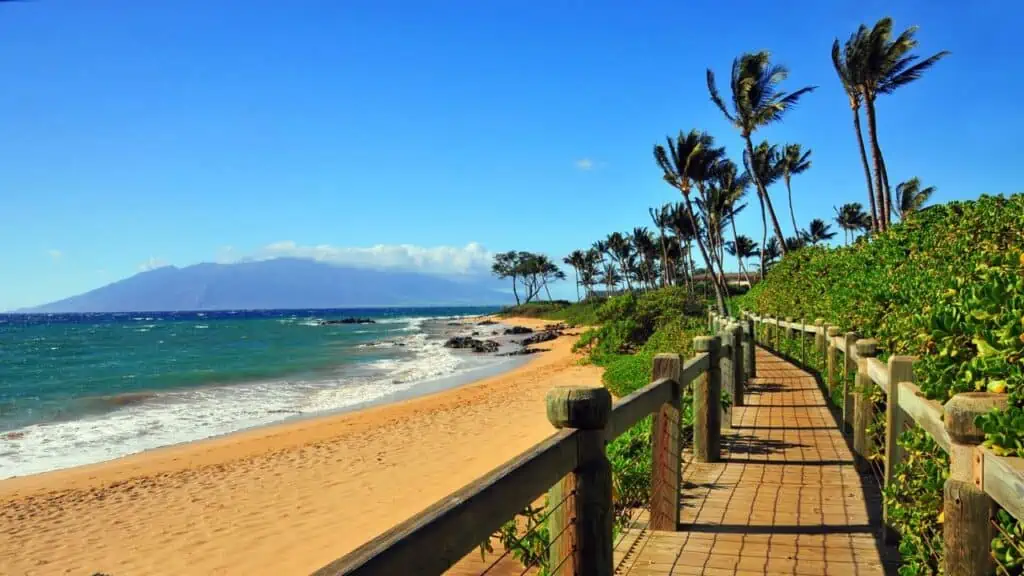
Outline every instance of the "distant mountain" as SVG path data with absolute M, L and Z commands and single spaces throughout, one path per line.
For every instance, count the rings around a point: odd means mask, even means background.
M 373 270 L 345 267 L 304 259 L 281 258 L 270 260 L 223 264 L 206 263 L 180 268 L 171 266 L 150 270 L 80 295 L 18 312 L 45 312 L 49 313 L 255 309 L 343 308 L 348 307 L 383 306 L 482 305 L 509 303 L 510 295 L 495 289 L 494 284 L 486 279 L 460 281 L 419 273 Z

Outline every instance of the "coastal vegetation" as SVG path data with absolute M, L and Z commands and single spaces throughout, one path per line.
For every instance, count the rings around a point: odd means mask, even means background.
M 730 308 L 779 317 L 815 319 L 879 340 L 882 358 L 895 354 L 915 355 L 915 377 L 926 397 L 943 402 L 960 392 L 979 391 L 1008 395 L 1009 409 L 980 417 L 987 444 L 997 455 L 1024 455 L 1024 196 L 983 196 L 975 201 L 925 207 L 936 189 L 914 176 L 891 188 L 878 130 L 876 100 L 920 79 L 925 72 L 950 53 L 943 50 L 925 58 L 913 53 L 917 46 L 915 26 L 895 35 L 892 19 L 883 17 L 871 27 L 862 24 L 844 43 L 834 42 L 830 58 L 850 104 L 869 207 L 852 200 L 834 208 L 833 222 L 843 233 L 843 247 L 828 246 L 838 234 L 824 218 L 813 218 L 801 229 L 792 200 L 793 178 L 811 169 L 810 147 L 754 140 L 754 134 L 783 119 L 815 86 L 783 91 L 790 72 L 765 52 L 744 53 L 733 61 L 726 93 L 719 93 L 713 70 L 707 70 L 706 81 L 711 100 L 737 130 L 742 140 L 742 171 L 710 133 L 697 129 L 682 130 L 654 147 L 652 154 L 665 182 L 680 193 L 682 200 L 647 209 L 656 233 L 644 228 L 613 234 L 567 256 L 563 261 L 574 269 L 580 304 L 562 303 L 537 315 L 585 318 L 587 327 L 577 345 L 588 361 L 605 367 L 604 384 L 619 397 L 649 382 L 652 354 L 667 351 L 687 354 L 701 323 L 693 316 L 709 303 L 726 315 Z M 900 443 L 909 455 L 885 493 L 893 524 L 901 537 L 902 574 L 935 574 L 942 568 L 942 486 L 948 472 L 948 456 L 918 427 L 901 434 Z M 610 445 L 619 510 L 642 503 L 650 466 L 650 423 L 644 422 Z M 1000 536 L 992 542 L 993 551 L 1009 574 L 1024 574 L 1024 524 L 999 511 Z M 737 230 L 735 216 L 745 208 L 745 194 L 752 186 L 761 211 L 761 240 Z M 784 183 L 793 233 L 784 235 L 771 192 L 778 183 Z M 750 292 L 733 298 L 724 255 L 731 255 Z M 861 107 L 867 116 L 867 143 L 860 122 Z M 881 419 L 872 424 L 872 431 L 885 430 Z M 710 293 L 700 294 L 696 287 L 703 283 Z

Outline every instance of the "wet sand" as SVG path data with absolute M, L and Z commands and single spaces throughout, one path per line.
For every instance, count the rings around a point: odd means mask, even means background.
M 147 574 L 306 574 L 335 559 L 532 446 L 553 432 L 544 414 L 543 396 L 554 385 L 600 385 L 600 368 L 580 365 L 570 349 L 576 337 L 568 335 L 538 346 L 547 350 L 514 370 L 461 387 L 355 412 L 296 421 L 188 444 L 159 449 L 95 465 L 0 481 L 0 575 L 92 574 L 99 571 L 116 576 Z M 539 327 L 543 321 L 506 319 L 502 322 Z

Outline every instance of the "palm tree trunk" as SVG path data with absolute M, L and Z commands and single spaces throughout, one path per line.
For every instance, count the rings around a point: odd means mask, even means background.
M 735 222 L 734 213 L 731 211 L 730 216 L 731 227 L 734 239 L 734 245 L 739 269 L 749 286 L 752 286 L 750 278 L 744 266 L 738 241 L 738 237 Z
M 785 239 L 769 196 L 765 187 L 753 167 L 748 165 L 747 168 L 749 173 L 754 181 L 764 206 L 766 206 L 772 221 L 773 228 L 776 236 L 780 244 L 780 250 L 783 255 L 787 254 L 787 249 L 785 245 Z M 754 152 L 751 139 L 749 135 L 744 135 L 746 146 L 748 161 L 745 157 L 745 164 L 752 164 L 754 159 Z
M 664 227 L 660 227 L 660 241 L 662 252 L 662 286 L 665 287 L 669 285 L 669 273 L 667 249 L 665 238 L 665 231 Z
M 881 175 L 884 188 L 886 223 L 886 228 L 888 228 L 892 221 L 892 196 L 887 174 L 887 168 L 882 154 L 879 147 L 879 160 L 881 168 Z
M 792 196 L 790 178 L 788 175 L 785 178 L 785 182 L 787 190 L 788 200 L 794 232 L 794 236 L 797 237 L 799 236 L 799 229 L 796 221 L 794 209 L 792 200 Z
M 512 278 L 513 293 L 514 293 L 516 301 L 518 306 L 521 304 L 516 285 L 517 283 L 517 279 L 515 275 L 513 275 Z
M 758 193 L 758 197 L 761 210 L 762 222 L 762 227 L 763 233 L 760 254 L 760 274 L 761 280 L 764 280 L 766 271 L 766 251 L 765 253 L 767 242 L 767 224 L 765 208 L 763 200 Z
M 886 212 L 887 203 L 885 197 L 885 189 L 882 177 L 882 164 L 881 153 L 877 138 L 876 117 L 874 107 L 873 98 L 865 97 L 865 107 L 867 112 L 869 135 L 870 140 L 875 173 L 875 195 L 878 206 L 879 214 L 879 230 L 884 231 L 888 229 L 888 216 Z
M 715 288 L 716 303 L 720 314 L 725 315 L 727 314 L 726 302 L 719 283 L 714 280 L 715 273 L 713 261 L 699 233 L 695 235 L 698 246 L 706 265 L 708 273 L 711 274 L 713 283 Z M 688 215 L 694 230 L 700 230 L 692 208 L 692 203 L 688 194 L 683 194 L 686 203 Z
M 580 288 L 579 273 L 579 269 L 574 266 L 575 277 L 576 279 L 577 300 L 579 303 L 581 299 L 580 296 Z
M 869 165 L 863 138 L 860 120 L 859 119 L 859 106 L 852 107 L 854 126 L 863 168 L 865 175 L 870 204 L 873 231 L 878 231 L 879 221 L 878 210 L 876 206 L 876 200 L 873 187 L 871 169 Z

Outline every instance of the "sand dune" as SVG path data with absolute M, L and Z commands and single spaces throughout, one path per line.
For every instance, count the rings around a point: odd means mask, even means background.
M 160 574 L 305 574 L 333 560 L 530 447 L 553 432 L 544 415 L 543 396 L 552 385 L 598 385 L 600 368 L 578 365 L 570 347 L 575 338 L 567 336 L 541 346 L 551 349 L 516 370 L 454 390 L 349 414 L 307 420 L 144 453 L 102 464 L 0 481 L 0 574 L 31 575 L 108 573 L 117 576 Z

